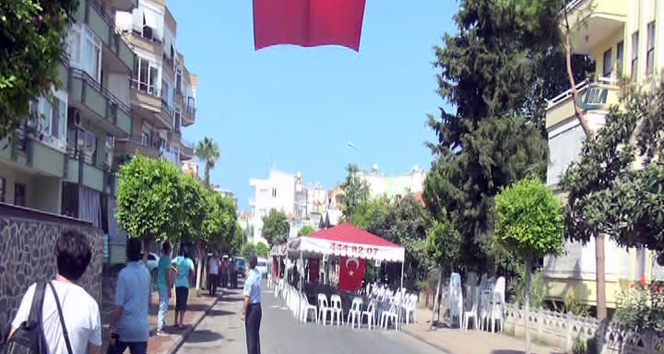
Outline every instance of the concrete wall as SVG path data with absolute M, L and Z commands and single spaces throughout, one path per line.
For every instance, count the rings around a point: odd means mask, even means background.
M 99 303 L 101 299 L 103 253 L 102 234 L 101 230 L 93 228 L 87 223 L 76 220 L 7 205 L 0 203 L 0 267 L 0 329 L 4 329 L 13 318 L 16 312 L 24 293 L 30 285 L 39 280 L 49 280 L 56 274 L 57 270 L 56 262 L 53 250 L 58 237 L 65 229 L 74 229 L 86 235 L 92 249 L 92 259 L 85 273 L 78 283 Z

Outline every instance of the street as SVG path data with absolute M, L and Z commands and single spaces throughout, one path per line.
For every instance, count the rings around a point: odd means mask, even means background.
M 262 299 L 263 313 L 261 328 L 261 352 L 272 354 L 296 354 L 315 353 L 319 354 L 338 353 L 369 353 L 392 354 L 414 353 L 429 354 L 442 352 L 403 333 L 392 330 L 386 331 L 380 330 L 354 329 L 344 326 L 323 326 L 312 323 L 302 323 L 296 320 L 289 311 L 279 308 L 272 292 L 264 290 Z M 244 323 L 240 321 L 240 316 L 242 303 L 241 290 L 235 290 L 226 295 L 215 306 L 179 350 L 178 354 L 198 354 L 215 352 L 232 353 L 246 353 Z

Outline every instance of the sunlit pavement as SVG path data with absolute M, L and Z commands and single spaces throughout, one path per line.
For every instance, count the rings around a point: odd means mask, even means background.
M 280 308 L 270 290 L 263 292 L 263 318 L 261 326 L 261 353 L 266 354 L 307 354 L 311 353 L 320 354 L 336 353 L 391 354 L 418 353 L 425 354 L 442 353 L 440 351 L 403 333 L 392 330 L 386 331 L 381 330 L 355 329 L 345 326 L 324 326 L 313 323 L 302 323 L 296 320 L 289 311 Z M 244 323 L 240 321 L 242 301 L 240 290 L 231 292 L 219 301 L 179 350 L 183 354 L 222 353 L 246 353 Z

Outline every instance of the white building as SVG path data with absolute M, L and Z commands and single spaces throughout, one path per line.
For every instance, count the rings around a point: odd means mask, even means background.
M 272 168 L 267 179 L 251 178 L 250 185 L 254 192 L 254 198 L 249 200 L 249 204 L 251 208 L 252 224 L 253 233 L 252 238 L 248 240 L 254 243 L 261 241 L 267 243 L 262 237 L 262 231 L 263 225 L 262 218 L 268 215 L 272 209 L 284 212 L 289 219 L 293 219 L 295 211 L 296 185 L 296 176 L 292 174 Z
M 416 194 L 423 191 L 423 183 L 426 176 L 425 172 L 420 170 L 416 164 L 410 171 L 397 175 L 384 175 L 378 172 L 378 164 L 375 164 L 371 172 L 365 171 L 361 172 L 361 178 L 368 182 L 370 190 L 370 196 L 373 198 L 381 196 L 386 196 L 389 198 L 393 198 L 397 196 L 403 196 L 410 193 Z

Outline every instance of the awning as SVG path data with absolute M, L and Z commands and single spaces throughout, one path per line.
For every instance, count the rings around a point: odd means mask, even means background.
M 344 223 L 329 229 L 324 229 L 307 236 L 300 236 L 291 241 L 288 250 L 290 255 L 302 254 L 307 257 L 314 254 L 319 255 L 329 255 L 378 260 L 392 262 L 404 262 L 405 249 L 396 244 L 368 232 L 351 224 Z
M 270 256 L 281 256 L 285 255 L 288 248 L 288 246 L 287 242 L 284 242 L 284 243 L 280 245 L 276 245 L 271 248 L 270 252 Z

